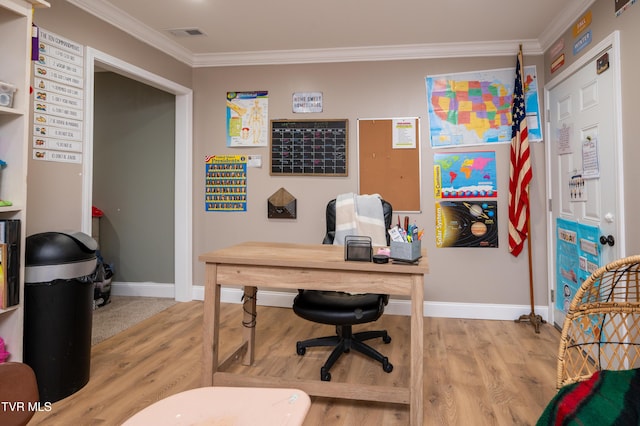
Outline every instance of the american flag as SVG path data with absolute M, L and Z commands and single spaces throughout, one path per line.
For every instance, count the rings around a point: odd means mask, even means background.
M 520 49 L 517 58 L 515 83 L 512 107 L 512 136 L 510 158 L 510 173 L 508 207 L 509 217 L 509 252 L 516 257 L 520 254 L 527 236 L 530 215 L 529 200 L 529 184 L 532 178 L 529 146 L 523 83 L 522 50 Z

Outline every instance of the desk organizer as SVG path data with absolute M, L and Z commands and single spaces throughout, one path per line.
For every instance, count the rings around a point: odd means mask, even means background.
M 371 262 L 373 254 L 372 244 L 372 240 L 370 237 L 362 236 L 355 236 L 349 235 L 345 237 L 344 242 L 345 252 L 344 256 L 346 261 L 364 261 Z
M 409 243 L 410 242 L 401 242 L 391 241 L 390 250 L 390 257 L 395 260 L 410 262 L 414 262 L 418 260 L 421 256 L 421 241 L 420 240 Z

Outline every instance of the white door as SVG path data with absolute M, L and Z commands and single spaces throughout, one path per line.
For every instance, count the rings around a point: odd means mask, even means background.
M 621 145 L 619 126 L 619 61 L 615 35 L 585 54 L 584 59 L 548 84 L 545 97 L 548 116 L 547 133 L 550 143 L 547 148 L 547 162 L 549 205 L 549 281 L 552 292 L 550 318 L 561 327 L 569 304 L 580 285 L 592 270 L 622 256 L 624 249 L 624 225 L 623 210 Z

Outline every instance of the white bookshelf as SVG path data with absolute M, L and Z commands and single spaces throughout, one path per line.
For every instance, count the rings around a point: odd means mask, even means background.
M 12 201 L 12 206 L 0 206 L 0 219 L 21 219 L 21 238 L 20 303 L 8 309 L 0 310 L 0 336 L 5 341 L 6 349 L 10 354 L 9 361 L 23 361 L 24 301 L 24 270 L 27 166 L 30 141 L 30 122 L 31 100 L 30 94 L 31 60 L 32 7 L 49 7 L 48 2 L 41 0 L 26 1 L 22 0 L 0 0 L 0 81 L 14 85 L 18 90 L 13 94 L 13 103 L 11 107 L 0 106 L 0 159 L 8 164 L 0 170 L 0 200 Z

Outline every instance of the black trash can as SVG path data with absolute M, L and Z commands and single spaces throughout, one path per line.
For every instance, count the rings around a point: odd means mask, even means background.
M 83 233 L 44 232 L 26 237 L 25 258 L 25 285 L 24 362 L 34 369 L 37 380 L 41 402 L 54 402 L 73 394 L 84 386 L 89 381 L 94 287 L 91 277 L 96 267 L 96 255 L 97 243 L 89 236 Z

